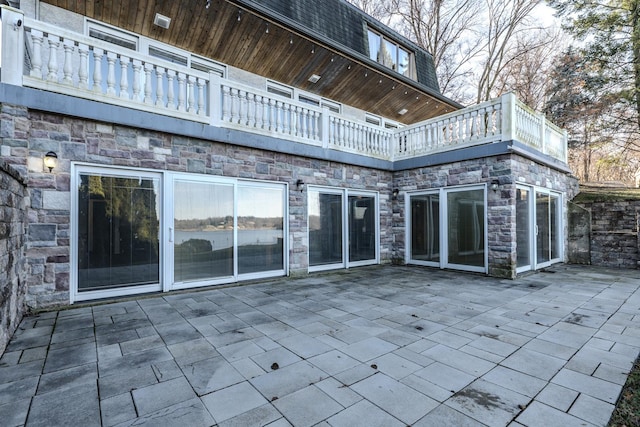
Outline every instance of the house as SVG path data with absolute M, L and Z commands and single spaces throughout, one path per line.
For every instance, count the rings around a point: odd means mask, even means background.
M 12 257 L 27 305 L 34 308 L 117 296 L 173 290 L 393 262 L 460 270 L 508 278 L 564 260 L 566 205 L 578 189 L 567 165 L 567 134 L 509 94 L 485 103 L 464 107 L 440 94 L 431 54 L 344 1 L 278 0 L 215 0 L 83 2 L 60 0 L 19 0 L 1 6 L 0 142 L 3 170 L 25 188 L 27 213 L 22 220 L 27 239 L 5 240 L 22 260 Z

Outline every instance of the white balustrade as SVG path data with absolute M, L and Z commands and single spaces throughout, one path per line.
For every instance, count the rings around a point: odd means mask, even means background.
M 137 54 L 135 59 L 131 57 L 131 51 L 48 24 L 25 18 L 25 42 L 29 47 L 29 69 L 23 71 L 22 85 L 32 87 L 148 111 L 156 113 L 188 118 L 199 121 L 208 122 L 209 74 L 167 62 L 157 58 Z
M 28 46 L 28 68 L 22 72 L 22 85 L 206 123 L 292 140 L 336 150 L 391 160 L 403 159 L 494 142 L 514 140 L 567 163 L 567 133 L 545 120 L 544 116 L 530 109 L 511 94 L 399 129 L 387 129 L 337 114 L 327 109 L 307 105 L 213 75 L 140 54 L 133 56 L 131 51 L 48 24 L 25 17 L 25 42 Z M 6 81 L 13 81 L 9 75 Z

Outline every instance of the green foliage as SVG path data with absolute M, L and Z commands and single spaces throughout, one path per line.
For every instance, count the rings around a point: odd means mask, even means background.
M 608 425 L 611 427 L 636 426 L 640 426 L 640 358 L 638 358 L 635 363 L 624 387 L 620 395 L 614 411 Z

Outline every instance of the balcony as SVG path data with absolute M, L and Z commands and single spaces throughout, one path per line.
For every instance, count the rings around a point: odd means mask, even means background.
M 26 17 L 12 9 L 3 9 L 1 82 L 48 91 L 197 122 L 208 125 L 289 140 L 333 150 L 392 161 L 401 160 L 503 141 L 517 141 L 566 164 L 567 160 L 567 133 L 519 101 L 510 93 L 499 98 L 397 129 L 388 129 L 277 95 L 222 77 L 213 72 L 204 72 L 145 55 Z M 20 27 L 11 22 L 19 17 L 23 21 Z

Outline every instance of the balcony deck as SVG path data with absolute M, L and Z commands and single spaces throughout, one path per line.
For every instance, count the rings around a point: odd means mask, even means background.
M 541 153 L 567 164 L 567 133 L 519 101 L 510 93 L 493 100 L 397 129 L 388 129 L 277 95 L 220 76 L 212 72 L 208 73 L 147 56 L 32 19 L 20 17 L 24 21 L 21 27 L 5 25 L 3 29 L 1 82 L 43 90 L 192 121 L 212 126 L 284 139 L 332 150 L 391 161 L 403 160 L 470 147 L 506 141 L 517 141 Z M 20 61 L 6 53 L 16 52 Z

